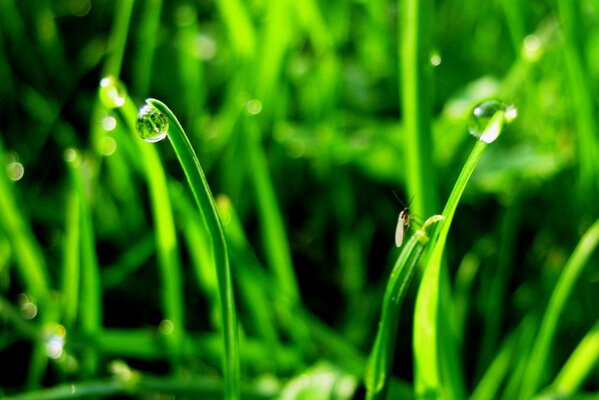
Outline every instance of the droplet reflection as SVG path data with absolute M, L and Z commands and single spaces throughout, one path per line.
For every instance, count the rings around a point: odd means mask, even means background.
M 517 117 L 517 110 L 514 106 L 509 106 L 504 103 L 493 100 L 489 101 L 485 101 L 479 104 L 473 109 L 471 122 L 469 128 L 469 133 L 476 137 L 480 140 L 489 143 L 493 142 L 500 134 L 504 123 L 508 123 Z
M 152 105 L 146 104 L 139 110 L 136 126 L 137 132 L 141 138 L 147 142 L 153 143 L 162 140 L 166 137 L 168 129 L 168 118 L 161 112 Z

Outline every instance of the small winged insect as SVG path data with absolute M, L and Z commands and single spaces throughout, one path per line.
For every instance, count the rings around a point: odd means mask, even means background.
M 413 218 L 409 211 L 409 207 L 413 200 L 413 198 L 407 206 L 404 204 L 394 192 L 394 194 L 396 197 L 404 207 L 402 211 L 401 211 L 399 215 L 395 233 L 395 241 L 396 247 L 400 247 L 402 244 L 408 231 Z

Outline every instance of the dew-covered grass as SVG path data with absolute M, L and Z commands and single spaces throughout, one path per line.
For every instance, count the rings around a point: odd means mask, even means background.
M 87 0 L 0 1 L 0 366 L 0 399 L 161 398 L 194 399 L 583 399 L 599 397 L 599 167 L 598 110 L 599 62 L 593 49 L 599 39 L 597 2 L 439 1 L 316 1 L 251 0 L 94 2 Z M 400 218 L 401 247 L 395 247 L 400 206 L 393 193 L 409 206 L 412 219 Z

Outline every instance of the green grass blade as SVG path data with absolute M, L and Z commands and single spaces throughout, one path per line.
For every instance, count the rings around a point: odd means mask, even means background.
M 109 53 L 104 64 L 102 72 L 102 76 L 112 76 L 119 77 L 123 61 L 128 34 L 131 16 L 134 4 L 134 0 L 123 0 L 115 3 L 114 22 L 110 36 Z
M 200 211 L 204 218 L 212 240 L 221 308 L 221 315 L 223 324 L 224 358 L 223 363 L 226 399 L 239 399 L 239 341 L 231 272 L 228 257 L 227 249 L 223 231 L 212 194 L 197 157 L 183 129 L 172 111 L 163 103 L 155 99 L 149 99 L 145 101 L 160 112 L 167 116 L 169 123 L 168 136 L 180 162 Z
M 93 334 L 101 330 L 102 318 L 103 312 L 98 259 L 96 251 L 95 237 L 89 199 L 85 194 L 85 185 L 92 186 L 94 182 L 84 182 L 85 176 L 90 176 L 89 172 L 86 172 L 82 163 L 76 172 L 81 175 L 77 182 L 80 200 L 81 258 L 81 277 L 80 310 L 79 319 L 82 331 L 88 333 Z M 98 369 L 98 356 L 93 349 L 88 349 L 84 354 L 82 365 L 84 372 L 88 376 L 94 376 Z
M 251 177 L 255 191 L 258 204 L 258 210 L 260 215 L 262 239 L 268 264 L 272 269 L 286 298 L 292 305 L 296 305 L 300 299 L 299 289 L 293 266 L 283 220 L 276 198 L 274 187 L 268 171 L 266 157 L 263 149 L 258 141 L 259 137 L 257 121 L 251 117 L 246 119 L 247 132 L 243 135 L 247 137 L 244 141 L 250 161 Z
M 588 62 L 586 52 L 588 35 L 583 32 L 582 15 L 583 13 L 581 3 L 568 0 L 558 0 L 557 8 L 564 37 L 564 60 L 566 67 L 567 83 L 573 103 L 572 112 L 574 113 L 577 141 L 580 178 L 580 184 L 584 194 L 583 199 L 590 199 L 595 197 L 599 186 L 597 161 L 599 145 L 597 137 L 597 119 L 595 99 L 590 84 L 591 78 L 586 66 Z M 593 202 L 588 205 L 595 206 Z
M 563 270 L 550 299 L 546 310 L 528 362 L 520 392 L 519 399 L 530 399 L 535 394 L 542 383 L 544 368 L 539 367 L 545 365 L 551 351 L 551 346 L 559 324 L 559 319 L 569 296 L 575 288 L 576 281 L 599 243 L 599 220 L 597 220 L 587 231 L 570 257 Z
M 570 357 L 566 362 L 550 387 L 561 396 L 571 396 L 578 390 L 585 378 L 589 375 L 593 368 L 597 366 L 599 362 L 599 320 L 581 341 Z
M 251 57 L 254 54 L 256 45 L 256 35 L 254 27 L 249 17 L 247 9 L 247 3 L 237 0 L 219 0 L 215 3 L 218 7 L 225 25 L 227 29 L 231 44 L 237 55 L 243 58 Z
M 80 203 L 81 201 L 78 181 L 79 177 L 78 171 L 74 164 L 75 159 L 68 159 L 67 163 L 69 170 L 70 191 L 68 195 L 66 208 L 65 235 L 64 246 L 62 284 L 60 288 L 63 311 L 62 316 L 62 320 L 66 328 L 69 329 L 73 326 L 78 313 L 80 282 L 80 218 L 81 210 Z M 77 154 L 75 150 L 71 149 L 73 155 Z
M 153 219 L 156 227 L 154 231 L 160 276 L 161 287 L 160 296 L 165 318 L 172 322 L 173 328 L 166 338 L 171 350 L 170 354 L 171 367 L 176 370 L 179 366 L 179 357 L 185 334 L 185 324 L 184 307 L 181 272 L 181 263 L 179 257 L 178 246 L 173 214 L 169 196 L 166 175 L 159 156 L 155 148 L 140 140 L 136 137 L 134 141 L 138 157 L 142 160 L 143 170 L 148 186 Z M 131 99 L 123 93 L 124 98 L 123 105 L 119 110 L 125 122 L 131 131 L 135 132 L 135 122 L 137 111 Z
M 443 218 L 439 216 L 433 216 L 426 221 L 422 228 L 405 243 L 395 264 L 388 282 L 383 301 L 381 317 L 373 347 L 371 351 L 365 376 L 366 398 L 370 400 L 378 400 L 386 398 L 395 351 L 395 345 L 401 305 L 409 287 L 420 258 L 429 239 L 429 231 Z
M 437 230 L 439 236 L 433 238 L 434 246 L 425 267 L 425 271 L 416 300 L 414 330 L 415 374 L 415 385 L 417 394 L 425 398 L 435 398 L 441 396 L 448 399 L 461 398 L 465 397 L 463 379 L 455 374 L 460 374 L 460 368 L 455 357 L 457 349 L 450 347 L 455 345 L 439 334 L 451 335 L 452 328 L 444 323 L 448 313 L 452 311 L 452 304 L 447 304 L 449 295 L 448 288 L 442 285 L 442 271 L 441 267 L 444 250 L 452 220 L 463 192 L 473 172 L 489 143 L 493 142 L 499 135 L 505 123 L 511 121 L 511 116 L 506 116 L 506 109 L 496 111 L 491 118 L 469 156 L 455 184 L 442 214 L 445 220 L 441 222 L 441 228 Z
M 153 68 L 152 68 L 158 33 L 162 8 L 162 0 L 148 0 L 143 3 L 143 9 L 140 15 L 139 27 L 135 33 L 136 41 L 135 53 L 133 57 L 133 69 L 136 73 L 132 76 L 131 91 L 136 96 L 147 96 L 150 86 Z M 117 76 L 113 71 L 106 71 Z
M 3 170 L 0 174 L 0 223 L 11 245 L 12 253 L 19 256 L 14 258 L 18 274 L 22 280 L 28 295 L 33 296 L 35 300 L 39 302 L 40 306 L 48 300 L 49 292 L 49 281 L 46 263 L 40 246 L 30 228 L 30 224 L 17 206 L 14 187 Z M 0 140 L 0 155 L 4 155 L 4 146 Z
M 416 215 L 431 215 L 437 207 L 437 198 L 434 171 L 432 159 L 431 126 L 431 97 L 432 88 L 431 81 L 430 48 L 433 2 L 429 0 L 399 0 L 398 4 L 400 19 L 399 23 L 400 31 L 400 46 L 398 50 L 401 64 L 401 101 L 404 129 L 406 133 L 405 152 L 405 163 L 408 193 L 416 195 L 413 202 L 413 210 Z

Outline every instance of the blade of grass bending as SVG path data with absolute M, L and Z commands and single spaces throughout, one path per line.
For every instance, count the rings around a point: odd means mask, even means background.
M 415 388 L 417 395 L 423 398 L 436 398 L 440 396 L 451 399 L 465 397 L 464 381 L 458 375 L 461 370 L 454 355 L 458 350 L 442 345 L 443 338 L 439 336 L 437 332 L 446 332 L 449 336 L 452 328 L 442 324 L 448 322 L 441 314 L 451 310 L 450 304 L 445 304 L 449 296 L 448 288 L 441 284 L 441 264 L 447 238 L 453 217 L 462 194 L 475 168 L 488 145 L 498 137 L 505 123 L 509 122 L 515 117 L 515 113 L 506 116 L 508 108 L 498 109 L 491 118 L 473 149 L 462 170 L 453 188 L 442 214 L 445 220 L 441 222 L 441 228 L 436 230 L 433 239 L 434 246 L 427 261 L 423 278 L 418 292 L 415 309 L 414 333 L 415 373 Z
M 541 373 L 546 369 L 539 367 L 545 365 L 550 353 L 552 344 L 558 325 L 559 319 L 569 295 L 573 291 L 577 279 L 587 262 L 599 243 L 599 218 L 587 231 L 572 254 L 562 272 L 550 299 L 546 310 L 527 365 L 519 396 L 522 400 L 532 398 L 541 384 Z
M 420 258 L 429 239 L 428 233 L 443 217 L 437 215 L 430 218 L 424 223 L 423 227 L 414 234 L 402 248 L 401 252 L 395 264 L 388 282 L 383 302 L 380 321 L 374 344 L 369 358 L 365 376 L 366 398 L 370 400 L 385 399 L 395 352 L 395 345 L 400 311 L 402 302 L 412 279 Z
M 184 131 L 176 117 L 168 107 L 160 101 L 155 99 L 146 99 L 147 104 L 154 107 L 168 117 L 169 123 L 168 136 L 186 176 L 191 190 L 198 205 L 200 211 L 204 218 L 212 239 L 219 292 L 223 328 L 224 352 L 223 368 L 226 399 L 239 399 L 239 358 L 237 320 L 234 299 L 231 273 L 223 230 L 212 194 L 197 157 Z
M 179 257 L 177 239 L 172 209 L 168 191 L 166 175 L 155 147 L 146 144 L 136 138 L 134 141 L 137 153 L 142 162 L 143 170 L 148 187 L 151 204 L 152 217 L 155 225 L 154 234 L 155 238 L 161 287 L 160 294 L 161 304 L 165 318 L 172 322 L 173 328 L 169 334 L 164 336 L 166 344 L 169 348 L 169 361 L 173 370 L 177 370 L 180 366 L 179 358 L 185 334 L 185 321 L 181 271 L 181 263 Z M 131 131 L 135 133 L 135 123 L 137 112 L 133 101 L 124 93 L 124 103 L 118 110 Z

